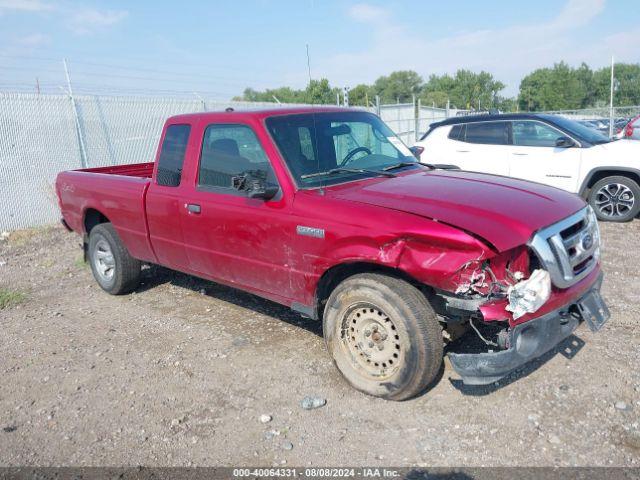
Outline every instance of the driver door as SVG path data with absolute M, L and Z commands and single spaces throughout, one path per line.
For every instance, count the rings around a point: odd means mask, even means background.
M 182 214 L 182 222 L 188 259 L 191 270 L 205 277 L 272 296 L 288 298 L 291 292 L 289 259 L 290 255 L 288 246 L 295 231 L 295 226 L 281 191 L 268 201 L 247 197 L 245 192 L 233 188 L 234 178 L 246 172 L 262 172 L 270 186 L 278 184 L 269 160 L 251 127 L 240 124 L 209 124 L 204 131 L 201 151 L 194 182 L 185 193 Z

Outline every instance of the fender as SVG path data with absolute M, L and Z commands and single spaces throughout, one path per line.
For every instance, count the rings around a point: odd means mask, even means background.
M 582 183 L 578 192 L 578 195 L 583 198 L 584 198 L 588 190 L 587 186 L 595 174 L 602 171 L 607 171 L 625 173 L 631 173 L 635 175 L 640 179 L 640 169 L 631 168 L 627 167 L 613 166 L 602 166 L 591 169 L 586 176 Z

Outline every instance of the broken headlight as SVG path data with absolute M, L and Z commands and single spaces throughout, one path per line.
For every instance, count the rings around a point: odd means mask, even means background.
M 587 215 L 588 229 L 592 232 L 593 240 L 597 246 L 593 253 L 593 256 L 597 262 L 600 258 L 600 252 L 602 245 L 602 240 L 601 240 L 599 227 L 597 219 L 595 212 L 590 205 L 587 208 Z
M 534 313 L 549 299 L 551 291 L 551 282 L 549 272 L 536 268 L 529 278 L 509 287 L 507 294 L 509 302 L 506 310 L 512 312 L 514 320 L 528 313 Z

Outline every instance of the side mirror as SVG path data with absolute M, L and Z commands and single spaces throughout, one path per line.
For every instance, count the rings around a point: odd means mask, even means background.
M 411 146 L 413 147 L 409 147 L 409 149 L 415 157 L 419 160 L 421 155 L 424 151 L 424 147 L 420 146 Z
M 576 146 L 576 144 L 571 138 L 564 136 L 557 138 L 555 143 L 556 147 L 563 148 L 568 148 Z
M 247 197 L 266 200 L 272 199 L 279 192 L 279 186 L 268 185 L 266 181 L 266 176 L 265 172 L 247 172 L 232 178 L 232 184 L 233 188 L 239 191 L 244 191 Z

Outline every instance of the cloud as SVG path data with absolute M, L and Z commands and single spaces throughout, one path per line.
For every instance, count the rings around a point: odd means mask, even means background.
M 361 50 L 344 51 L 317 61 L 316 73 L 330 79 L 334 84 L 351 86 L 363 82 L 369 83 L 379 76 L 399 69 L 411 69 L 426 77 L 430 74 L 452 73 L 461 68 L 488 71 L 509 85 L 504 93 L 510 95 L 517 93 L 520 79 L 533 69 L 550 65 L 563 59 L 573 65 L 584 61 L 593 65 L 605 65 L 612 53 L 622 61 L 640 61 L 639 49 L 621 46 L 620 40 L 626 38 L 638 38 L 634 33 L 622 31 L 611 37 L 591 35 L 587 42 L 576 38 L 576 30 L 591 24 L 605 9 L 605 0 L 568 0 L 555 16 L 542 23 L 524 23 L 499 29 L 483 29 L 459 32 L 442 38 L 430 38 L 421 25 L 405 25 L 395 19 L 391 10 L 365 3 L 360 3 L 351 7 L 347 13 L 352 20 L 365 24 L 370 27 L 370 42 L 363 41 Z
M 32 33 L 34 34 L 27 35 L 17 39 L 16 44 L 20 46 L 33 48 L 48 44 L 51 40 L 50 36 L 40 33 Z
M 94 9 L 83 9 L 73 14 L 70 25 L 72 30 L 77 34 L 82 35 L 94 32 L 94 31 L 110 27 L 120 22 L 128 16 L 128 11 L 124 10 L 114 11 L 116 10 L 108 10 L 102 11 Z
M 36 12 L 40 12 L 53 10 L 54 6 L 40 0 L 0 0 L 0 14 L 9 11 Z
M 388 17 L 389 13 L 386 9 L 368 4 L 364 3 L 359 3 L 350 7 L 348 13 L 351 18 L 359 22 L 368 23 L 378 22 Z
M 556 18 L 554 19 L 553 24 L 561 28 L 569 25 L 576 26 L 581 26 L 589 24 L 591 21 L 603 12 L 605 5 L 605 0 L 569 0 Z

